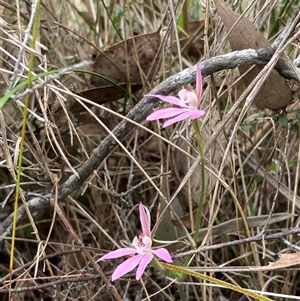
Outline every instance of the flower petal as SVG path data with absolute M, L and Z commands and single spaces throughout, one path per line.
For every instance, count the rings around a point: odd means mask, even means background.
M 196 67 L 196 93 L 198 101 L 198 105 L 199 104 L 202 96 L 203 82 L 202 75 L 200 67 L 200 66 L 197 62 Z
M 163 124 L 163 128 L 167 127 L 175 123 L 183 120 L 188 118 L 192 115 L 193 111 L 189 110 L 185 110 L 185 112 L 184 112 L 178 116 L 168 120 Z
M 136 273 L 136 280 L 139 280 L 144 272 L 147 266 L 151 261 L 153 259 L 153 255 L 152 253 L 148 253 L 146 254 L 145 254 L 143 258 L 141 260 Z
M 147 236 L 145 236 L 142 238 L 142 242 L 144 246 L 143 251 L 144 249 L 144 253 L 151 250 L 152 245 L 152 241 L 151 237 Z
M 121 277 L 135 268 L 140 262 L 144 255 L 137 255 L 135 256 L 130 258 L 125 261 L 119 265 L 117 267 L 113 273 L 112 276 L 112 281 L 113 281 Z
M 203 116 L 205 113 L 205 111 L 203 110 L 194 110 L 191 116 L 191 119 L 196 119 Z
M 180 99 L 180 106 L 184 108 L 190 107 L 193 108 L 197 106 L 198 105 L 198 101 L 197 96 L 194 90 L 192 89 L 181 89 L 178 93 L 178 95 Z
M 195 90 L 181 89 L 178 94 L 180 98 L 182 103 L 181 104 L 182 107 L 188 107 L 191 109 L 196 109 L 198 106 L 198 100 L 197 96 L 194 91 Z
M 187 111 L 189 109 L 185 108 L 174 108 L 170 107 L 172 108 L 167 108 L 158 110 L 149 115 L 149 116 L 145 119 L 149 121 L 160 119 L 172 117 L 180 114 Z
M 116 250 L 115 250 L 108 253 L 103 256 L 99 259 L 98 258 L 97 262 L 107 259 L 112 259 L 122 257 L 122 256 L 136 254 L 137 252 L 137 250 L 133 248 L 121 248 Z
M 164 248 L 158 248 L 160 249 L 152 250 L 151 252 L 161 259 L 167 262 L 173 262 L 173 261 L 170 254 L 168 250 Z
M 150 214 L 147 208 L 142 205 L 142 203 L 139 204 L 139 209 L 140 221 L 142 226 L 142 230 L 143 234 L 149 237 L 151 237 L 150 222 L 151 224 L 150 218 Z M 146 211 L 147 209 L 147 213 Z
M 159 95 L 149 94 L 144 95 L 146 96 L 150 96 L 158 98 L 164 101 L 165 102 L 171 103 L 172 104 L 179 105 L 180 103 L 180 99 L 176 98 L 178 97 L 170 96 Z
M 139 240 L 137 236 L 135 236 L 132 242 L 132 245 L 137 249 L 139 242 Z

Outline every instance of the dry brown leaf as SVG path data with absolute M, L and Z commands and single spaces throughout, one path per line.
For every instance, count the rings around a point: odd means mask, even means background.
M 74 120 L 74 125 L 76 129 L 80 131 L 80 134 L 82 134 L 85 136 L 107 136 L 107 132 L 99 123 L 93 116 L 86 112 L 81 114 L 77 116 L 75 122 Z M 116 126 L 117 122 L 112 118 L 106 118 L 100 117 L 101 121 L 111 130 Z M 59 132 L 63 135 L 67 134 L 69 132 L 70 128 L 68 123 L 67 122 L 59 126 Z
M 279 269 L 297 266 L 300 265 L 300 252 L 296 252 L 298 253 L 284 254 L 278 254 L 279 258 L 280 259 L 275 262 L 270 262 L 266 269 L 270 270 Z
M 154 75 L 155 68 L 151 67 L 154 64 L 158 62 L 158 59 L 155 63 L 155 57 L 158 51 L 161 42 L 160 35 L 160 30 L 149 34 L 138 35 L 124 41 L 118 43 L 110 47 L 98 55 L 94 63 L 93 68 L 94 71 L 99 74 L 106 77 L 115 83 L 118 84 L 130 81 L 131 82 L 139 85 L 143 84 L 146 77 L 151 68 L 152 72 L 148 75 L 150 80 Z M 102 78 L 96 76 L 92 76 L 91 83 L 94 87 L 101 87 L 106 86 L 110 83 Z
M 224 24 L 226 31 L 229 32 L 228 39 L 233 51 L 252 48 L 253 49 L 268 47 L 271 45 L 258 29 L 246 18 L 241 16 L 237 13 L 233 11 L 227 6 L 223 0 L 214 0 L 219 14 Z M 259 109 L 269 108 L 274 110 L 286 107 L 288 105 L 292 102 L 292 93 L 284 78 L 280 76 L 276 70 L 273 69 L 254 101 L 256 105 Z M 243 77 L 244 84 L 248 86 L 263 68 L 262 66 L 255 66 L 248 74 Z M 242 66 L 238 68 L 241 74 L 245 73 L 250 68 Z M 239 21 L 235 26 L 234 24 L 240 17 Z
M 94 102 L 92 103 L 85 103 L 86 106 L 90 108 L 97 104 L 104 104 L 104 103 L 117 100 L 125 96 L 126 92 L 127 84 L 119 84 L 118 87 L 113 85 L 98 88 L 94 88 L 82 91 L 78 95 Z M 76 116 L 84 111 L 83 106 L 79 102 L 75 100 L 75 98 L 70 96 L 67 101 L 68 105 L 68 111 L 74 116 Z M 54 117 L 57 122 L 64 118 L 64 111 L 58 102 L 52 106 L 52 110 Z M 134 93 L 138 91 L 142 88 L 143 85 L 131 84 L 131 93 Z
M 155 70 L 155 66 L 152 66 L 155 61 L 155 57 L 158 51 L 161 42 L 160 35 L 160 29 L 154 33 L 139 35 L 116 44 L 110 47 L 103 52 L 99 54 L 95 60 L 93 67 L 93 71 L 110 80 L 110 81 L 98 76 L 93 75 L 91 78 L 91 84 L 95 87 L 81 92 L 78 94 L 98 104 L 102 104 L 108 102 L 117 100 L 125 96 L 125 90 L 127 86 L 127 82 L 130 82 L 130 88 L 132 93 L 138 92 L 143 86 L 144 80 L 151 69 L 148 79 L 149 81 L 153 78 Z M 79 103 L 75 102 L 70 106 L 70 111 L 74 114 L 82 112 L 82 107 Z M 94 106 L 91 104 L 87 104 L 90 107 Z M 112 81 L 115 85 L 111 84 Z
M 101 136 L 105 137 L 109 134 L 108 133 L 94 117 L 90 116 L 86 116 L 86 120 L 77 126 L 76 127 L 80 135 L 87 136 Z M 114 122 L 112 118 L 108 119 L 101 118 L 101 121 L 111 130 L 116 126 L 116 122 Z M 83 114 L 86 115 L 88 114 Z
M 81 91 L 78 95 L 86 98 L 96 103 L 97 104 L 102 104 L 108 102 L 117 100 L 125 96 L 125 91 L 127 84 L 119 84 L 119 88 L 113 85 L 101 87 L 99 88 L 94 88 L 83 91 Z M 74 114 L 82 112 L 83 108 L 78 102 L 74 101 L 74 102 L 70 107 L 70 111 Z M 142 88 L 142 85 L 135 84 L 131 84 L 131 92 L 134 93 L 138 91 Z M 87 107 L 91 107 L 94 105 L 86 103 Z

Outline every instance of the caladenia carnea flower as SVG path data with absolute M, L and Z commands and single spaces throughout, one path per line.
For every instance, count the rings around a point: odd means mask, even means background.
M 164 122 L 163 127 L 167 127 L 173 124 L 178 122 L 189 118 L 196 119 L 204 115 L 206 111 L 198 109 L 201 100 L 202 94 L 202 76 L 199 64 L 196 64 L 196 89 L 189 88 L 181 89 L 178 94 L 179 98 L 172 96 L 157 95 L 149 94 L 144 96 L 153 96 L 158 98 L 165 102 L 173 104 L 179 107 L 172 107 L 168 108 L 160 109 L 154 112 L 147 117 L 146 120 L 151 121 L 160 119 L 171 118 Z
M 116 280 L 132 270 L 138 266 L 136 273 L 136 279 L 139 280 L 148 264 L 154 259 L 156 267 L 158 263 L 154 256 L 156 256 L 166 262 L 172 262 L 171 256 L 167 249 L 163 248 L 156 249 L 152 249 L 152 242 L 150 226 L 151 223 L 150 218 L 150 214 L 147 208 L 140 203 L 139 208 L 140 219 L 142 227 L 142 232 L 139 236 L 134 238 L 132 244 L 133 247 L 127 247 L 112 251 L 101 257 L 97 262 L 107 259 L 113 259 L 128 255 L 134 255 L 119 265 L 118 265 L 112 275 L 112 281 Z M 162 271 L 165 269 L 161 267 Z

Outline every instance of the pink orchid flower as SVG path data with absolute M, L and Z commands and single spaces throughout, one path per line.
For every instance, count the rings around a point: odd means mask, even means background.
M 204 115 L 206 111 L 202 110 L 198 110 L 198 106 L 201 100 L 202 92 L 202 78 L 201 69 L 198 63 L 196 66 L 196 91 L 190 88 L 181 89 L 178 94 L 179 98 L 172 96 L 156 95 L 148 94 L 144 96 L 153 96 L 158 98 L 166 102 L 176 105 L 180 107 L 175 107 L 160 109 L 154 112 L 147 117 L 146 120 L 151 121 L 166 118 L 175 117 L 164 122 L 163 126 L 164 128 L 173 124 L 180 121 L 187 119 L 187 118 L 196 119 Z
M 132 270 L 138 266 L 136 274 L 136 280 L 140 279 L 146 267 L 151 261 L 155 255 L 161 259 L 167 262 L 173 262 L 169 252 L 165 248 L 161 248 L 154 250 L 152 248 L 152 243 L 150 225 L 150 214 L 147 208 L 140 203 L 139 208 L 140 219 L 142 227 L 142 232 L 139 236 L 134 238 L 132 242 L 133 248 L 128 247 L 119 249 L 108 253 L 100 258 L 97 262 L 107 259 L 111 259 L 118 258 L 123 256 L 136 254 L 125 261 L 118 266 L 115 270 L 112 275 L 112 281 L 116 280 Z

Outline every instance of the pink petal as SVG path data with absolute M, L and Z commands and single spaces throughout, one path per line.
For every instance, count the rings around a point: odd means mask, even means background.
M 202 96 L 202 88 L 203 84 L 202 75 L 200 67 L 200 66 L 197 62 L 196 67 L 196 93 L 198 100 L 198 102 L 199 104 Z
M 132 242 L 132 244 L 136 249 L 139 243 L 139 240 L 137 236 L 135 236 Z
M 142 230 L 143 234 L 149 237 L 149 238 L 151 237 L 150 222 L 150 212 L 147 216 L 146 210 L 147 210 L 140 202 L 139 207 L 140 221 L 142 226 Z
M 137 255 L 128 259 L 119 265 L 117 267 L 113 273 L 112 276 L 112 281 L 113 281 L 121 277 L 132 270 L 139 264 L 141 260 L 144 256 L 142 253 L 141 255 Z
M 191 116 L 191 119 L 196 119 L 203 116 L 205 113 L 205 111 L 203 110 L 194 110 Z
M 158 249 L 150 251 L 155 254 L 158 257 L 163 260 L 167 262 L 173 262 L 173 261 L 170 254 L 168 250 L 164 248 L 160 248 Z
M 188 101 L 187 93 L 190 93 L 191 91 L 191 89 L 188 89 L 185 88 L 181 89 L 178 93 L 178 95 L 181 101 L 185 103 Z
M 187 110 L 187 111 L 183 113 L 178 116 L 168 120 L 163 124 L 163 128 L 167 127 L 173 124 L 188 118 L 192 115 L 193 111 L 189 110 Z
M 160 119 L 172 117 L 180 114 L 190 109 L 186 108 L 174 108 L 170 107 L 172 108 L 167 108 L 158 110 L 149 115 L 146 119 L 146 120 L 150 121 Z
M 144 272 L 147 266 L 151 261 L 153 259 L 153 255 L 152 253 L 149 253 L 145 254 L 141 260 L 136 273 L 136 280 L 139 280 Z
M 142 239 L 143 245 L 144 243 L 143 251 L 144 253 L 150 251 L 151 251 L 152 244 L 152 240 L 151 237 L 147 236 L 144 236 Z
M 176 97 L 172 96 L 157 95 L 149 94 L 144 95 L 146 96 L 150 96 L 158 98 L 164 101 L 172 104 L 179 105 L 180 101 L 181 100 Z
M 107 259 L 112 259 L 117 258 L 128 255 L 136 254 L 137 250 L 133 248 L 122 248 L 115 250 L 108 253 L 103 256 L 99 259 L 98 258 L 97 262 Z
M 189 107 L 193 109 L 197 108 L 198 104 L 198 100 L 197 96 L 193 90 L 183 89 L 181 90 L 180 90 L 178 94 L 182 102 L 181 104 L 182 108 L 184 105 Z

